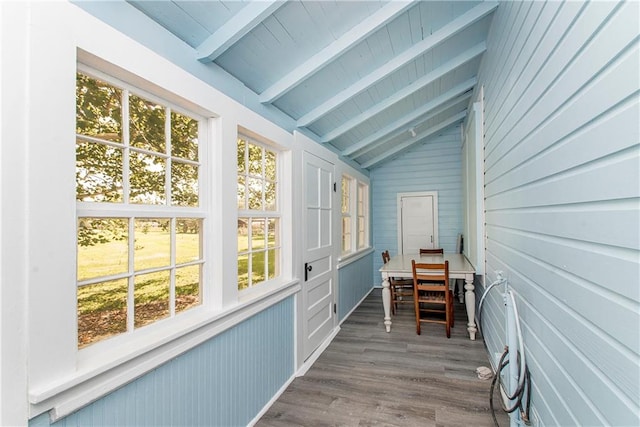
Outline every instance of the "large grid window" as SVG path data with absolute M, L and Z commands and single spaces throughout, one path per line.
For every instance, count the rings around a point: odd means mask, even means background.
M 342 224 L 342 253 L 347 253 L 351 251 L 352 247 L 352 221 L 351 190 L 351 184 L 352 178 L 343 175 L 341 185 L 341 202 Z
M 280 214 L 278 200 L 278 153 L 258 141 L 240 134 L 237 141 L 238 177 L 237 195 L 238 211 L 238 289 L 243 290 L 280 276 L 280 251 L 281 247 L 280 228 Z
M 76 95 L 77 303 L 78 348 L 82 348 L 112 336 L 129 333 L 159 320 L 172 317 L 202 303 L 203 233 L 204 214 L 200 197 L 202 165 L 201 147 L 204 120 L 143 92 L 94 71 L 82 68 L 77 74 Z

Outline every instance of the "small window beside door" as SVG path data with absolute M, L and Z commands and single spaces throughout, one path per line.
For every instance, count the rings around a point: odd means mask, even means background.
M 369 246 L 369 188 L 367 184 L 359 181 L 347 175 L 343 175 L 341 184 L 342 194 L 341 200 L 342 224 L 342 245 L 341 249 L 342 255 L 356 252 Z

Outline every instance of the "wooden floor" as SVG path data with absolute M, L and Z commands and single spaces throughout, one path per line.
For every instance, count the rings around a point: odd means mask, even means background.
M 339 334 L 304 376 L 296 378 L 256 425 L 260 427 L 279 426 L 494 426 L 489 406 L 489 392 L 491 380 L 478 380 L 475 370 L 480 366 L 490 366 L 482 338 L 470 342 L 466 329 L 466 313 L 463 304 L 455 303 L 455 324 L 450 339 L 446 338 L 444 324 L 423 324 L 421 336 L 416 335 L 413 308 L 408 305 L 402 306 L 394 318 L 391 334 L 385 332 L 380 290 L 376 288 L 342 325 Z M 496 415 L 501 426 L 509 426 L 508 417 L 499 407 L 496 399 Z

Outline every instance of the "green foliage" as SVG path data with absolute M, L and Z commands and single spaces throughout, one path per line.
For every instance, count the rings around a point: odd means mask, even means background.
M 165 204 L 196 207 L 199 203 L 199 165 L 188 162 L 198 162 L 198 120 L 174 111 L 167 115 L 168 107 L 148 100 L 82 73 L 77 73 L 76 88 L 76 132 L 79 136 L 76 147 L 76 197 L 78 201 L 101 203 L 105 202 L 116 203 Z M 89 246 L 104 242 L 106 237 L 83 230 L 78 233 L 80 246 Z M 129 200 L 124 200 L 124 171 L 128 171 Z M 167 120 L 170 130 L 171 150 L 170 157 L 167 162 L 167 137 L 166 132 Z M 126 120 L 129 125 L 128 146 L 124 145 L 123 124 Z M 128 111 L 123 108 L 124 96 L 128 96 Z M 166 201 L 167 185 L 171 199 Z M 170 171 L 171 182 L 166 181 Z M 110 230 L 109 233 L 116 234 L 118 230 Z

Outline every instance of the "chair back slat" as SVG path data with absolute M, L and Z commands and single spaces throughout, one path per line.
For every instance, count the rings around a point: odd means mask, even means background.
M 448 261 L 444 261 L 444 263 L 417 263 L 412 259 L 412 272 L 414 281 L 414 285 L 422 290 L 440 290 L 445 287 L 448 289 L 449 275 L 449 266 Z
M 421 256 L 422 255 L 431 255 L 444 254 L 444 250 L 441 248 L 430 249 L 420 248 L 419 252 Z

